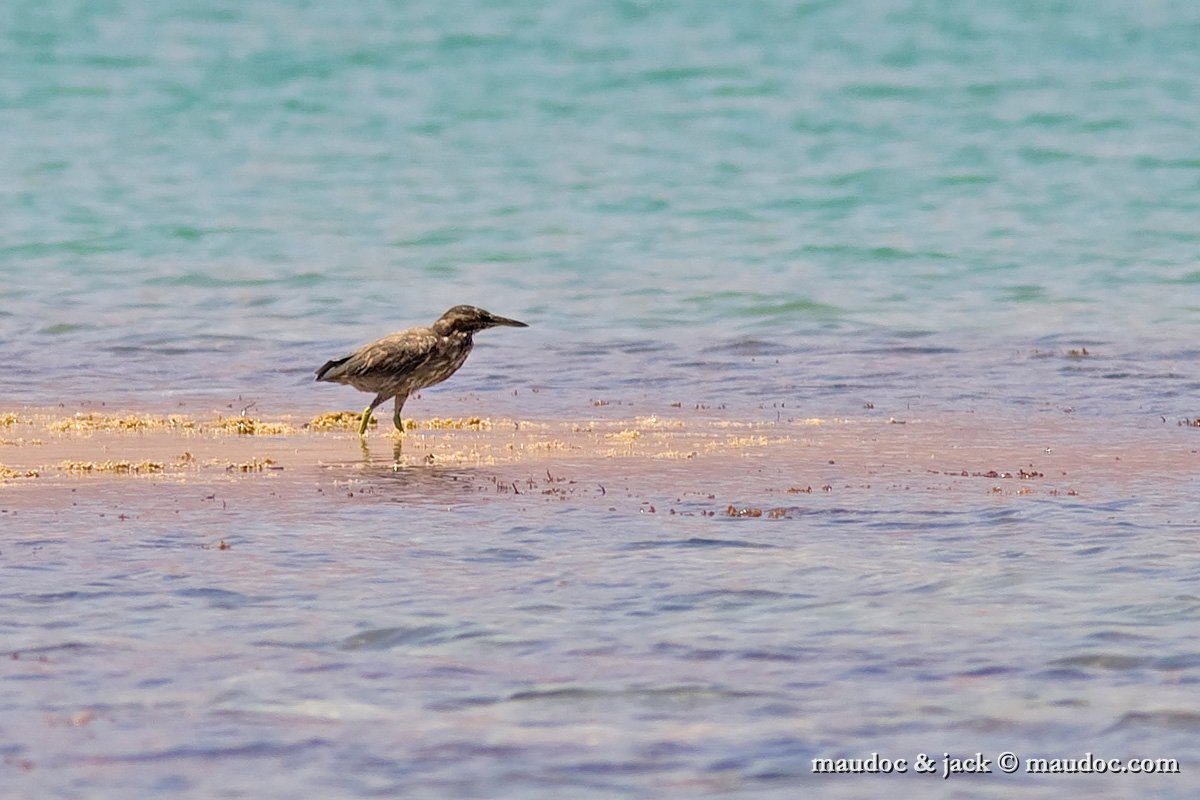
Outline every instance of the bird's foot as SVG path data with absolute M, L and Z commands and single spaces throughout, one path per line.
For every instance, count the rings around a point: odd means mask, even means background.
M 366 431 L 371 418 L 371 408 L 367 407 L 363 412 L 358 433 L 359 433 L 360 437 L 365 436 Z

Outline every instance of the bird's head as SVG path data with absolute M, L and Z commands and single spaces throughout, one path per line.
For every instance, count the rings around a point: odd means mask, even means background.
M 469 305 L 457 305 L 445 312 L 432 326 L 435 331 L 441 335 L 447 335 L 451 333 L 472 333 L 489 328 L 499 326 L 528 327 L 526 323 L 496 315 L 477 307 Z

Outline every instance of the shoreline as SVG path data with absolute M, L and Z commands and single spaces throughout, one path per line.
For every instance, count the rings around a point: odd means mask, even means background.
M 363 441 L 356 435 L 357 412 L 334 412 L 310 418 L 293 415 L 265 419 L 245 416 L 112 413 L 64 414 L 58 409 L 0 410 L 0 497 L 81 482 L 151 478 L 178 484 L 288 474 L 352 476 L 382 471 L 451 470 L 482 479 L 536 483 L 532 475 L 586 483 L 625 482 L 653 495 L 702 484 L 731 493 L 796 497 L 815 494 L 872 494 L 899 489 L 983 496 L 1085 497 L 1095 500 L 1170 488 L 1193 475 L 1200 444 L 1200 431 L 1166 423 L 1159 428 L 1106 427 L 1066 415 L 1034 414 L 1027 418 L 998 419 L 970 413 L 939 413 L 931 419 L 801 419 L 761 422 L 727 419 L 645 416 L 603 420 L 524 420 L 477 417 L 409 420 L 403 437 L 381 423 Z

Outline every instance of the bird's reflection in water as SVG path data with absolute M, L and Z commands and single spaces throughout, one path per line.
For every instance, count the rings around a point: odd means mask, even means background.
M 392 443 L 392 458 L 391 467 L 398 468 L 404 466 L 402 460 L 403 442 L 403 438 L 395 438 Z M 370 448 L 366 437 L 361 437 L 359 441 L 365 466 L 370 467 L 375 466 L 378 462 L 372 459 Z
M 391 458 L 385 456 L 387 443 L 378 442 L 374 452 L 365 437 L 360 442 L 362 458 L 353 473 L 360 484 L 359 492 L 397 502 L 417 502 L 426 501 L 458 503 L 469 502 L 477 497 L 483 485 L 494 483 L 494 479 L 475 470 L 457 465 L 438 465 L 431 453 L 421 457 L 419 450 L 414 457 L 404 458 L 402 437 L 391 441 Z

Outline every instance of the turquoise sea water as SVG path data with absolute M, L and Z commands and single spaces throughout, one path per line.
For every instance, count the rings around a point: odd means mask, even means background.
M 473 302 L 536 323 L 520 346 L 549 352 L 503 355 L 498 362 L 545 384 L 595 351 L 663 341 L 672 363 L 749 341 L 838 354 L 864 346 L 955 347 L 980 355 L 1091 342 L 1107 352 L 1178 360 L 1154 373 L 1184 370 L 1200 337 L 1200 152 L 1196 145 L 1200 113 L 1200 15 L 1190 3 L 757 3 L 355 3 L 343 8 L 303 2 L 173 4 L 58 1 L 8 4 L 0 19 L 0 156 L 3 160 L 0 347 L 17 400 L 128 399 L 135 392 L 249 392 L 302 405 L 315 395 L 301 380 L 332 351 L 435 316 L 455 302 Z M 636 355 L 597 365 L 590 390 L 642 369 Z
M 462 373 L 410 409 L 560 419 L 707 404 L 738 418 L 774 418 L 781 403 L 802 417 L 970 409 L 1010 415 L 1063 410 L 1134 428 L 1200 415 L 1200 10 L 1191 2 L 521 2 L 199 2 L 8 0 L 0 23 L 0 406 L 105 404 L 164 413 L 250 404 L 265 415 L 359 407 L 357 392 L 312 383 L 312 369 L 347 348 L 468 301 L 531 323 L 529 330 L 488 332 Z M 763 530 L 628 519 L 589 508 L 573 514 L 500 512 L 462 539 L 458 520 L 418 504 L 402 519 L 387 505 L 356 510 L 351 522 L 242 518 L 242 549 L 274 548 L 273 574 L 254 598 L 179 566 L 186 587 L 162 589 L 136 547 L 184 542 L 196 528 L 126 525 L 117 536 L 132 552 L 104 575 L 70 557 L 108 541 L 92 519 L 61 512 L 5 521 L 4 635 L 13 651 L 62 648 L 78 672 L 42 683 L 18 676 L 8 687 L 52 686 L 9 701 L 4 716 L 30 721 L 104 705 L 133 736 L 84 760 L 0 721 L 0 751 L 43 796 L 124 796 L 127 789 L 283 797 L 302 779 L 350 795 L 530 797 L 793 792 L 811 756 L 886 748 L 993 747 L 1100 741 L 1117 755 L 1177 755 L 1200 731 L 1194 710 L 1174 707 L 1200 677 L 1195 645 L 1197 503 L 1193 491 L 1072 512 L 1053 503 L 1014 510 L 856 507 Z M 251 676 L 265 658 L 283 678 L 238 695 L 190 690 L 175 673 L 140 674 L 156 656 L 124 629 L 132 615 L 171 638 L 170 616 L 140 612 L 136 598 L 160 593 L 182 613 L 231 607 L 322 631 L 288 640 L 195 623 Z M 506 569 L 524 570 L 513 586 L 539 586 L 558 558 L 574 563 L 590 589 L 560 603 L 544 639 L 488 672 L 427 663 L 451 649 L 455 665 L 483 657 L 470 643 L 513 636 L 541 606 L 512 599 Z M 945 650 L 932 632 L 962 604 L 981 609 L 994 591 L 1016 619 L 1032 624 L 1051 609 L 1091 632 L 1064 654 L 1053 637 L 995 638 L 977 618 L 941 632 L 967 643 Z M 372 544 L 413 535 L 448 537 L 428 558 L 464 564 L 512 615 L 475 606 L 451 570 L 392 576 Z M 1048 554 L 1019 591 L 960 552 L 960 579 L 937 582 L 942 542 L 966 549 L 1012 533 L 1019 549 Z M 895 529 L 929 532 L 876 587 L 858 585 L 852 559 Z M 946 717 L 893 688 L 993 681 Z M 306 683 L 288 653 L 368 653 L 331 682 Z M 837 564 L 823 581 L 753 557 L 759 544 Z M 376 599 L 334 580 L 339 554 L 361 558 Z M 364 677 L 393 671 L 415 681 L 408 711 Z M 281 705 L 306 719 L 356 719 L 301 736 L 269 713 Z M 399 600 L 418 590 L 445 601 L 434 627 Z M 616 666 L 594 681 L 585 674 L 597 630 Z M 988 653 L 1017 652 L 1023 666 L 971 665 L 970 642 Z M 891 603 L 921 597 L 923 613 L 883 618 L 871 591 Z M 690 638 L 699 624 L 742 628 L 715 645 Z M 632 561 L 665 552 L 605 584 L 605 560 Z M 37 574 L 22 554 L 44 547 L 63 554 Z M 694 543 L 725 538 L 746 545 L 744 558 Z M 85 607 L 96 613 L 64 639 L 56 627 Z M 344 537 L 332 556 L 312 553 L 315 535 Z M 196 731 L 170 726 L 179 707 L 205 721 Z M 1112 579 L 1104 593 L 1088 595 L 1093 568 Z M 1155 787 L 1191 797 L 1188 775 Z M 109 674 L 94 663 L 111 648 L 122 656 Z M 1074 562 L 1093 545 L 1114 563 Z M 1138 571 L 1135 562 L 1166 551 L 1175 557 Z M 232 776 L 245 768 L 265 776 L 253 787 Z M 706 595 L 710 569 L 731 581 Z M 854 701 L 853 721 L 839 722 L 837 704 Z M 767 648 L 757 636 L 805 640 Z M 521 666 L 548 653 L 545 673 Z M 137 767 L 113 780 L 107 763 Z M 292 619 L 297 596 L 310 621 Z

